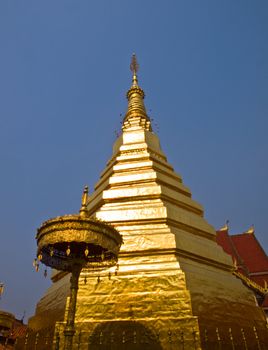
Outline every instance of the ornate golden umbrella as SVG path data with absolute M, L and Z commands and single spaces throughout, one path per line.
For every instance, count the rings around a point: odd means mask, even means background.
M 64 332 L 65 340 L 65 350 L 72 350 L 72 342 L 75 331 L 75 325 L 74 327 L 79 275 L 83 267 L 103 267 L 111 266 L 116 264 L 119 250 L 122 243 L 122 238 L 118 231 L 108 224 L 98 220 L 89 217 L 86 208 L 88 200 L 88 187 L 85 187 L 82 199 L 82 206 L 79 214 L 61 216 L 45 221 L 37 231 L 36 239 L 37 241 L 37 259 L 47 266 L 58 270 L 71 272 L 70 300 L 66 324 Z M 37 269 L 39 265 L 36 259 Z

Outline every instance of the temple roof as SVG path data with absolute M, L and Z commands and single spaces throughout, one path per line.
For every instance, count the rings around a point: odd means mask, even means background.
M 216 240 L 218 244 L 221 245 L 225 252 L 232 256 L 240 266 L 241 265 L 247 269 L 249 273 L 260 272 L 268 272 L 268 259 L 266 254 L 254 234 L 245 233 L 233 235 L 229 235 L 228 230 L 221 230 L 217 232 Z
M 250 289 L 254 290 L 257 294 L 261 294 L 264 298 L 261 306 L 267 309 L 268 305 L 267 282 L 268 284 L 268 258 L 256 237 L 252 228 L 243 234 L 229 235 L 228 226 L 226 226 L 218 231 L 217 230 L 216 240 L 219 245 L 223 248 L 225 252 L 232 256 L 236 269 L 233 273 L 244 282 Z
M 268 259 L 266 254 L 257 239 L 255 234 L 250 234 L 245 233 L 241 234 L 230 236 L 233 242 L 240 257 L 242 258 L 250 273 L 257 272 L 268 272 Z

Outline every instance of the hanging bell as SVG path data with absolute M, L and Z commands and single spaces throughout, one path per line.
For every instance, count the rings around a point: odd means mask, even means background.
M 69 244 L 66 250 L 66 255 L 69 256 L 71 252 L 70 247 L 70 246 Z
M 86 257 L 87 257 L 89 253 L 88 246 L 87 246 L 84 252 L 85 256 Z
M 50 249 L 50 256 L 52 257 L 54 253 L 54 248 L 52 246 Z

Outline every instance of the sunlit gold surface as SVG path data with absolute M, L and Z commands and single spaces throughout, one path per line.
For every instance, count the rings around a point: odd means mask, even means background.
M 263 329 L 266 324 L 263 312 L 256 304 L 254 294 L 243 285 L 241 281 L 232 275 L 233 265 L 230 257 L 216 244 L 214 228 L 206 222 L 203 216 L 203 207 L 192 199 L 190 190 L 184 185 L 180 176 L 176 174 L 163 153 L 157 136 L 152 132 L 150 122 L 143 102 L 144 94 L 136 79 L 128 93 L 128 109 L 122 125 L 123 133 L 114 144 L 113 155 L 88 201 L 89 214 L 112 224 L 123 236 L 124 243 L 119 254 L 119 270 L 112 269 L 103 271 L 95 271 L 84 269 L 81 274 L 77 306 L 77 326 L 93 331 L 124 324 L 129 328 L 132 324 L 137 323 L 156 333 L 185 327 L 198 335 L 199 329 L 221 326 L 226 327 L 228 335 L 228 327 L 250 327 L 257 325 Z M 169 344 L 166 338 L 161 340 L 162 349 L 178 349 L 178 344 Z M 39 302 L 38 307 L 45 311 L 49 299 Z M 194 349 L 192 343 L 185 344 L 185 349 Z M 62 288 L 62 278 L 57 283 Z M 107 278 L 110 270 L 112 279 Z M 87 284 L 83 283 L 87 276 Z M 202 348 L 197 344 L 196 349 Z

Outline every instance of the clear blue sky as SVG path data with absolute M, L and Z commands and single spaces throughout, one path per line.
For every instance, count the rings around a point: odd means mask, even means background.
M 268 140 L 267 136 L 268 88 L 268 1 L 226 0 L 143 1 L 113 0 L 99 1 L 78 0 L 1 0 L 0 7 L 0 209 L 0 281 L 5 283 L 6 289 L 0 304 L 0 308 L 10 310 L 20 317 L 25 309 L 27 317 L 33 314 L 36 303 L 50 282 L 33 271 L 32 264 L 36 249 L 35 236 L 36 229 L 45 219 L 62 214 L 76 212 L 79 208 L 82 188 L 86 183 L 92 189 L 111 154 L 116 131 L 120 129 L 120 115 L 126 111 L 125 93 L 131 82 L 129 63 L 132 52 L 136 52 L 140 65 L 139 81 L 146 93 L 146 105 L 169 161 L 182 176 L 185 184 L 191 188 L 194 198 L 204 206 L 207 220 L 218 229 L 229 218 L 231 233 L 241 233 L 254 223 L 257 236 L 267 252 L 268 167 L 267 162 Z

